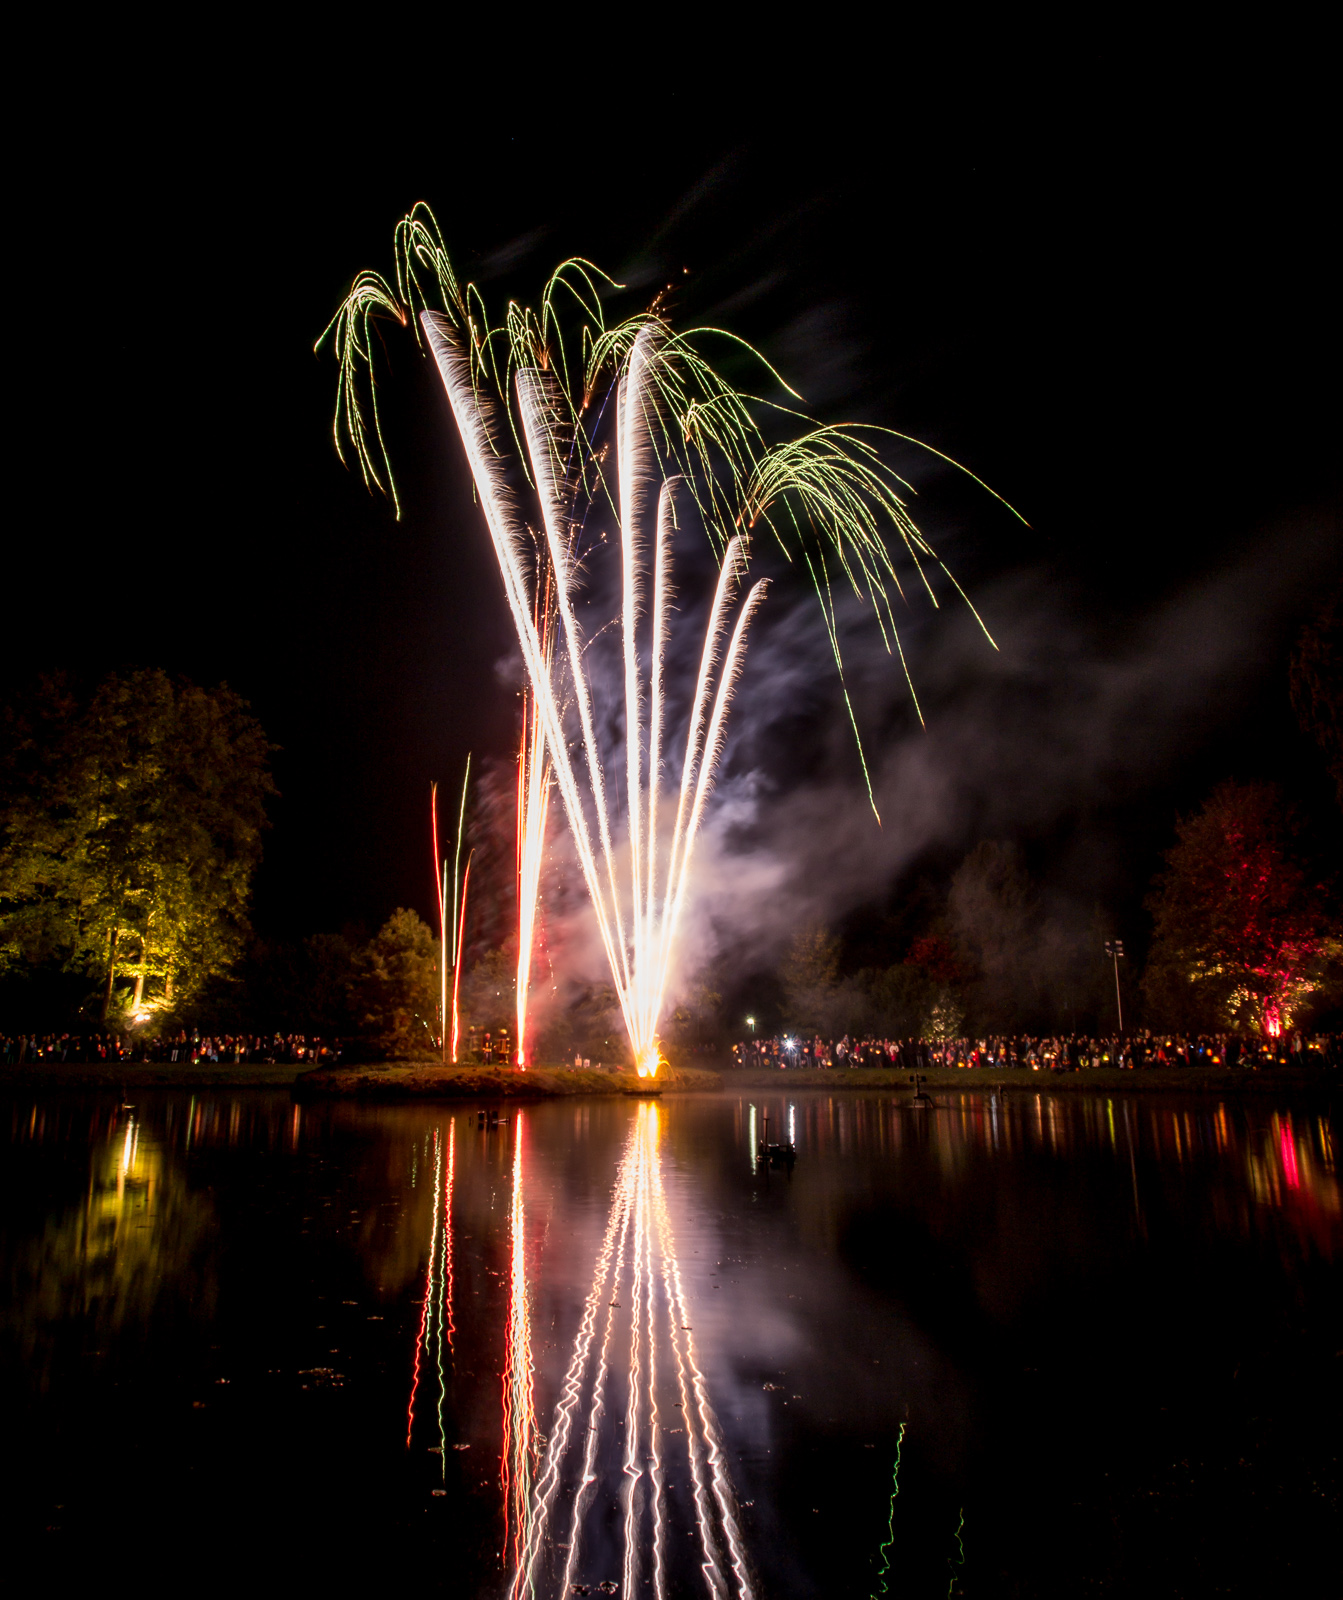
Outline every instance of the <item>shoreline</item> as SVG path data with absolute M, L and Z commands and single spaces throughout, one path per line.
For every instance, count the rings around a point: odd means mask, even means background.
M 348 1098 L 376 1100 L 535 1099 L 601 1095 L 629 1096 L 713 1092 L 881 1091 L 913 1097 L 909 1070 L 884 1068 L 787 1070 L 681 1067 L 665 1067 L 653 1081 L 628 1073 L 541 1066 L 522 1074 L 510 1068 L 478 1065 L 443 1068 L 437 1064 L 393 1062 L 311 1068 L 302 1063 L 193 1066 L 167 1063 L 30 1065 L 0 1069 L 0 1092 L 289 1089 L 299 1099 Z M 1333 1098 L 1343 1093 L 1343 1077 L 1317 1069 L 1230 1070 L 1225 1068 L 1093 1069 L 1067 1073 L 994 1068 L 940 1068 L 920 1074 L 921 1086 L 929 1091 L 1009 1094 L 1146 1092 L 1251 1096 L 1286 1094 Z
M 635 1097 L 677 1093 L 716 1091 L 723 1087 L 721 1074 L 704 1070 L 666 1068 L 654 1079 L 641 1078 L 632 1072 L 610 1072 L 564 1067 L 535 1067 L 526 1071 L 494 1066 L 445 1066 L 389 1063 L 375 1066 L 349 1066 L 318 1068 L 299 1075 L 294 1084 L 295 1098 L 356 1098 L 381 1100 L 490 1098 L 529 1099 L 603 1095 Z

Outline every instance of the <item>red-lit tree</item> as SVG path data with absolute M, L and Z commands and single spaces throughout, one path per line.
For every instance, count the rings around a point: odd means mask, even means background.
M 1197 816 L 1177 822 L 1177 841 L 1147 903 L 1155 922 L 1151 957 L 1143 986 L 1153 1022 L 1178 1027 L 1240 1027 L 1276 1036 L 1293 1025 L 1308 997 L 1319 990 L 1339 947 L 1328 920 L 1323 892 L 1309 877 L 1295 851 L 1294 828 L 1276 788 L 1267 784 L 1226 782 L 1217 788 Z

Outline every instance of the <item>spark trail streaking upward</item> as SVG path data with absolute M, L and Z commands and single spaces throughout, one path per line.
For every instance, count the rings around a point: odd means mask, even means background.
M 441 1054 L 444 1064 L 456 1063 L 459 1034 L 458 998 L 461 934 L 464 929 L 466 885 L 461 876 L 461 851 L 471 760 L 468 753 L 463 781 L 457 829 L 454 840 L 452 890 L 449 900 L 447 857 L 440 855 L 437 807 L 437 782 L 431 784 L 431 826 L 440 932 L 440 990 L 439 1013 Z M 451 987 L 447 975 L 452 971 Z
M 639 1072 L 658 1069 L 657 1031 L 691 887 L 694 852 L 724 744 L 728 712 L 763 580 L 737 603 L 759 527 L 814 584 L 860 755 L 863 746 L 845 680 L 833 587 L 842 579 L 874 612 L 884 640 L 909 679 L 894 606 L 904 596 L 894 554 L 902 550 L 935 607 L 934 574 L 965 596 L 914 524 L 906 505 L 907 484 L 882 460 L 880 442 L 908 437 L 865 425 L 816 425 L 790 405 L 797 397 L 750 346 L 719 329 L 674 330 L 659 304 L 608 327 L 602 301 L 621 287 L 581 258 L 563 262 L 546 284 L 538 310 L 510 302 L 502 325 L 491 325 L 479 289 L 457 281 L 433 212 L 419 203 L 395 229 L 395 285 L 374 273 L 361 273 L 331 325 L 340 371 L 335 427 L 337 450 L 352 449 L 367 484 L 395 493 L 373 383 L 374 319 L 385 315 L 412 329 L 435 359 L 473 476 L 522 652 L 531 700 L 525 827 L 531 836 L 531 773 L 553 772 Z M 720 563 L 678 774 L 668 759 L 670 749 L 664 658 L 671 636 L 673 547 L 678 529 L 693 523 L 705 532 Z M 610 530 L 620 563 L 619 631 L 624 710 L 624 790 L 605 769 L 577 601 L 581 579 Z M 702 352 L 714 340 L 733 360 L 755 361 L 780 400 L 765 401 L 726 383 Z M 523 898 L 520 848 L 519 1038 L 525 1061 L 525 992 L 536 898 Z M 765 430 L 781 426 L 793 436 L 771 442 Z
M 473 387 L 469 364 L 443 318 L 427 311 L 422 318 L 471 467 L 502 573 L 536 708 L 640 1075 L 657 1072 L 656 1033 L 695 843 L 723 739 L 726 713 L 740 668 L 747 629 L 766 583 L 756 582 L 733 622 L 732 610 L 743 562 L 743 540 L 734 533 L 724 555 L 706 638 L 682 771 L 677 817 L 658 897 L 656 839 L 646 837 L 641 825 L 646 805 L 655 818 L 658 775 L 643 763 L 645 693 L 635 639 L 646 545 L 635 497 L 636 465 L 647 447 L 645 358 L 622 380 L 619 431 L 627 773 L 628 883 L 618 881 L 606 785 L 591 712 L 592 695 L 573 603 L 574 565 L 568 551 L 566 489 L 558 468 L 565 439 L 553 389 L 540 371 L 525 368 L 516 374 L 529 464 L 537 484 L 564 642 L 568 681 L 578 706 L 587 782 L 586 797 L 563 725 L 559 686 L 536 622 L 535 573 L 523 527 L 504 477 L 487 400 Z M 648 725 L 653 742 L 661 725 L 660 649 L 666 637 L 670 596 L 668 547 L 674 519 L 674 484 L 664 481 L 658 497 L 653 679 L 658 697 Z M 633 343 L 636 358 L 652 338 L 645 329 Z M 588 818 L 595 811 L 597 841 Z M 731 622 L 730 644 L 722 649 Z
M 529 1063 L 528 1022 L 531 970 L 538 932 L 540 881 L 544 857 L 551 785 L 551 765 L 546 750 L 543 720 L 538 713 L 534 694 L 524 688 L 521 739 L 518 764 L 517 803 L 517 840 L 518 960 L 516 982 L 517 1067 L 525 1070 Z M 549 664 L 553 655 L 554 616 L 552 584 L 545 580 L 537 618 L 544 660 Z

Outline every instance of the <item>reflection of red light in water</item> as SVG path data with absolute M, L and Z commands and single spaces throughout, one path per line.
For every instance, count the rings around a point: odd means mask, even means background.
M 1297 1190 L 1300 1186 L 1300 1180 L 1294 1141 L 1292 1137 L 1290 1121 L 1280 1129 L 1280 1148 L 1285 1180 L 1289 1188 Z
M 446 1174 L 439 1130 L 433 1132 L 434 1168 L 434 1188 L 431 1233 L 420 1326 L 417 1334 L 411 1392 L 408 1408 L 407 1447 L 412 1443 L 416 1399 L 423 1362 L 427 1358 L 437 1368 L 439 1389 L 437 1407 L 440 1450 L 446 1446 L 443 1436 L 443 1411 L 446 1395 L 443 1356 L 444 1341 L 451 1352 L 455 1331 L 453 1304 L 453 1256 L 451 1232 L 451 1210 L 455 1165 L 455 1121 L 450 1122 Z M 440 1184 L 443 1203 L 439 1210 Z
M 504 1521 L 504 1555 L 507 1560 L 511 1540 L 513 1562 L 519 1560 L 531 1487 L 531 1472 L 535 1433 L 532 1355 L 530 1345 L 530 1313 L 526 1275 L 522 1153 L 524 1117 L 520 1112 L 516 1119 L 511 1216 L 510 1294 L 505 1334 L 505 1367 L 502 1384 L 503 1438 L 501 1457 Z
M 422 1305 L 421 1321 L 416 1343 L 412 1383 L 408 1411 L 407 1448 L 411 1445 L 415 1402 L 418 1386 L 426 1325 L 431 1301 L 436 1251 L 436 1238 L 438 1218 L 438 1188 L 440 1168 L 440 1160 L 437 1129 L 433 1135 L 435 1158 L 435 1180 L 433 1218 L 433 1228 Z

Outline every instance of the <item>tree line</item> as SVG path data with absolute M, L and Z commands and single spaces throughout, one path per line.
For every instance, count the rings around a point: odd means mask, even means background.
M 1342 994 L 1343 932 L 1337 878 L 1337 819 L 1323 831 L 1335 842 L 1328 850 L 1275 784 L 1228 780 L 1218 785 L 1196 813 L 1175 820 L 1175 839 L 1145 901 L 1152 932 L 1140 970 L 1124 969 L 1125 1023 L 1182 1034 L 1237 1032 L 1271 1037 L 1334 1017 Z M 983 841 L 966 856 L 895 964 L 843 967 L 843 941 L 819 925 L 800 930 L 777 975 L 780 1020 L 802 1033 L 923 1038 L 1110 1030 L 1118 1022 L 1113 969 L 1103 953 L 1117 930 L 1098 908 L 1088 927 L 1052 911 L 1028 875 L 1021 850 L 1011 842 Z M 1290 656 L 1290 700 L 1302 731 L 1316 744 L 1343 809 L 1343 590 L 1334 590 L 1301 629 Z
M 4 708 L 0 734 L 0 1027 L 51 1026 L 31 1013 L 38 987 L 57 988 L 65 1027 L 152 1030 L 189 1024 L 217 1031 L 302 1032 L 361 1041 L 370 1054 L 428 1054 L 436 1050 L 440 952 L 435 935 L 415 911 L 399 907 L 374 934 L 354 929 L 283 942 L 255 936 L 247 911 L 267 825 L 272 747 L 244 701 L 225 686 L 209 690 L 151 669 L 110 675 L 86 696 L 51 678 Z M 1099 909 L 1089 922 L 1051 907 L 1014 842 L 987 839 L 972 848 L 946 882 L 922 893 L 920 912 L 860 961 L 837 930 L 817 924 L 799 929 L 775 973 L 759 977 L 752 1001 L 762 1033 L 783 1025 L 805 1035 L 927 1039 L 1109 1031 L 1114 1025 L 1114 973 L 1103 948 L 1116 931 Z M 1124 968 L 1125 1024 L 1180 1033 L 1281 1033 L 1326 1019 L 1340 999 L 1343 956 L 1337 883 L 1294 809 L 1272 784 L 1226 781 L 1175 827 L 1176 839 L 1146 901 L 1152 924 L 1145 962 Z M 1335 595 L 1301 634 L 1291 662 L 1291 696 L 1302 728 L 1318 742 L 1343 807 L 1343 743 L 1339 715 L 1343 606 Z M 460 995 L 465 1028 L 497 1035 L 513 1026 L 515 955 L 508 893 L 478 896 Z M 608 985 L 542 993 L 535 1045 L 542 1059 L 617 1058 L 621 1031 Z M 720 975 L 705 974 L 682 994 L 664 1026 L 664 1041 L 684 1051 L 716 1048 L 740 1034 L 742 1017 L 725 1015 Z M 482 790 L 478 882 L 510 880 L 511 786 L 499 778 Z M 490 875 L 491 850 L 504 865 Z
M 1336 896 L 1307 847 L 1291 808 L 1272 784 L 1227 782 L 1219 785 L 1196 814 L 1176 821 L 1176 839 L 1145 903 L 1153 924 L 1145 963 L 1135 972 L 1127 961 L 1119 976 L 1125 1026 L 1192 1035 L 1230 1031 L 1274 1037 L 1325 1017 L 1339 999 L 1343 950 Z M 1014 844 L 985 840 L 963 859 L 935 913 L 896 963 L 841 973 L 842 940 L 820 925 L 799 931 L 779 971 L 782 1021 L 802 1034 L 951 1039 L 964 1036 L 1115 1031 L 1117 1020 L 1116 973 L 1105 948 L 1115 929 L 1099 909 L 1088 924 L 1052 915 Z

